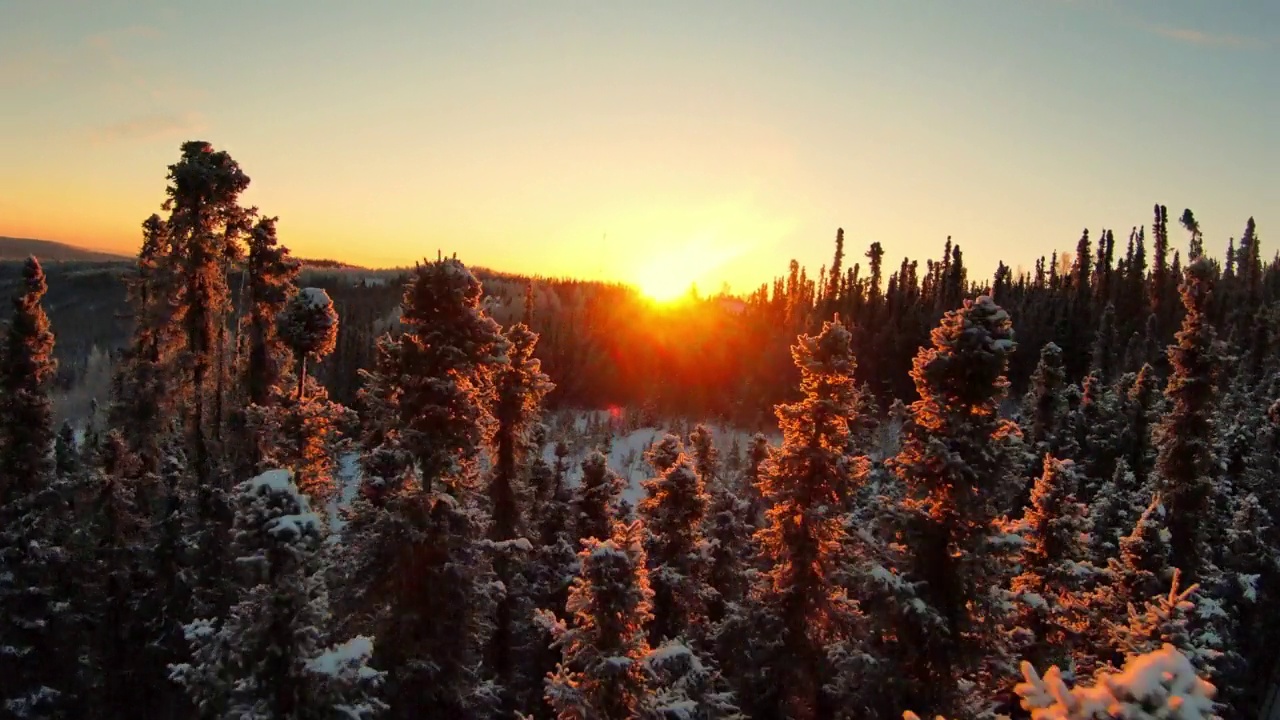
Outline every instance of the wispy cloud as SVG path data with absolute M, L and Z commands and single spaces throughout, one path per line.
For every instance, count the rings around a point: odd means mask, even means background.
M 201 132 L 206 128 L 204 118 L 199 112 L 190 112 L 180 115 L 159 113 L 137 117 L 95 128 L 90 131 L 90 139 L 94 144 L 101 145 L 133 141 L 143 141 Z
M 1243 49 L 1258 49 L 1266 47 L 1267 43 L 1259 38 L 1227 33 L 1216 33 L 1187 28 L 1181 28 L 1166 26 L 1155 26 L 1149 29 L 1159 35 L 1166 38 L 1188 44 L 1206 47 L 1219 47 Z

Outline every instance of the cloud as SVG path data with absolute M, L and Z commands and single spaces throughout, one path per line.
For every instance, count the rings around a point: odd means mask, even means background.
M 205 129 L 204 116 L 197 112 L 189 112 L 181 115 L 160 113 L 137 117 L 92 129 L 90 133 L 90 139 L 95 145 L 102 145 L 123 142 L 151 140 L 201 132 Z
M 1151 31 L 1163 37 L 1188 44 L 1205 47 L 1220 47 L 1242 49 L 1258 49 L 1266 46 L 1265 42 L 1258 38 L 1250 37 L 1227 33 L 1214 33 L 1186 28 L 1178 28 L 1166 26 L 1154 26 Z

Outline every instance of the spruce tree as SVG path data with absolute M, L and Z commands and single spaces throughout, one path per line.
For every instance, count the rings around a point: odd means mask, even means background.
M 1117 462 L 1112 478 L 1099 486 L 1095 500 L 1089 507 L 1090 543 L 1093 563 L 1104 568 L 1110 559 L 1118 556 L 1121 538 L 1128 534 L 1135 524 L 1142 509 L 1140 487 L 1134 474 L 1123 457 Z
M 1213 445 L 1215 434 L 1212 420 L 1215 399 L 1214 386 L 1218 362 L 1213 331 L 1204 312 L 1212 287 L 1212 266 L 1206 258 L 1202 258 L 1189 267 L 1182 288 L 1183 303 L 1186 309 L 1183 325 L 1168 353 L 1172 371 L 1165 394 L 1171 404 L 1155 430 L 1158 453 L 1155 471 L 1162 502 L 1168 511 L 1168 522 L 1171 535 L 1171 561 L 1191 580 L 1203 580 L 1213 563 L 1208 544 L 1222 528 L 1214 526 L 1215 520 L 1211 512 L 1217 468 Z
M 178 314 L 181 305 L 177 302 L 177 278 L 167 224 L 154 213 L 143 224 L 143 241 L 134 270 L 126 279 L 126 287 L 133 320 L 132 336 L 113 377 L 112 400 L 108 416 L 110 424 L 123 432 L 131 450 L 137 453 L 144 473 L 157 473 L 162 462 L 160 449 L 173 430 L 178 397 L 177 352 L 181 341 Z
M 346 571 L 356 586 L 348 590 L 347 606 L 376 637 L 396 637 L 396 643 L 379 643 L 374 662 L 388 673 L 386 696 L 394 717 L 436 716 L 457 717 L 487 711 L 496 698 L 483 691 L 479 673 L 494 595 L 501 589 L 492 580 L 482 547 L 482 520 L 476 506 L 480 481 L 478 460 L 483 442 L 492 427 L 493 377 L 508 349 L 499 327 L 482 308 L 482 284 L 456 259 L 445 259 L 418 266 L 402 301 L 404 332 L 399 338 L 384 340 L 377 373 L 370 373 L 377 392 L 364 466 L 380 473 L 368 476 L 345 536 L 349 554 Z
M 765 506 L 760 487 L 760 482 L 762 475 L 762 469 L 770 451 L 767 439 L 762 433 L 756 433 L 752 437 L 746 453 L 746 464 L 742 481 L 742 491 L 749 504 L 748 522 L 757 529 L 763 527 Z
M 165 262 L 172 286 L 165 289 L 173 295 L 160 301 L 173 303 L 172 321 L 179 333 L 178 375 L 174 383 L 188 458 L 194 472 L 197 509 L 200 522 L 196 530 L 197 556 L 192 564 L 197 575 L 197 600 L 203 612 L 219 610 L 229 601 L 224 564 L 230 520 L 226 499 L 230 474 L 218 470 L 224 460 L 217 443 L 222 433 L 226 367 L 226 321 L 232 305 L 227 280 L 229 267 L 240 257 L 239 240 L 249 229 L 251 213 L 239 205 L 239 198 L 251 181 L 230 155 L 201 140 L 182 143 L 180 160 L 169 167 L 164 208 L 169 214 L 164 226 L 168 252 Z
M 652 593 L 647 579 L 643 524 L 616 524 L 608 539 L 588 538 L 579 556 L 581 565 L 566 604 L 564 621 L 543 610 L 538 617 L 550 628 L 555 646 L 563 653 L 563 660 L 547 680 L 546 699 L 560 720 L 584 720 L 588 718 L 644 718 L 653 716 L 652 690 L 644 662 L 651 651 L 643 628 L 652 617 Z
M 278 318 L 278 342 L 285 347 L 277 359 L 298 358 L 298 373 L 292 377 L 294 389 L 278 383 L 270 388 L 267 404 L 250 406 L 248 427 L 257 437 L 258 471 L 271 465 L 288 468 L 295 474 L 295 481 L 301 490 L 319 504 L 325 503 L 336 491 L 333 471 L 341 445 L 342 427 L 351 424 L 353 419 L 348 409 L 328 399 L 327 391 L 314 380 L 307 371 L 307 359 L 320 361 L 333 350 L 338 330 L 338 319 L 327 292 L 318 288 L 305 288 L 291 297 Z
M 574 497 L 576 537 L 580 540 L 593 537 L 599 539 L 609 537 L 613 526 L 615 511 L 624 482 L 608 465 L 607 458 L 598 451 L 593 451 L 582 461 L 580 482 Z
M 490 457 L 494 459 L 488 489 L 492 515 L 489 528 L 495 577 L 506 591 L 498 599 L 494 617 L 494 631 L 488 645 L 487 659 L 499 692 L 503 714 L 510 715 L 519 707 L 527 706 L 530 691 L 540 687 L 540 679 L 520 676 L 519 658 L 532 650 L 535 644 L 527 620 L 534 609 L 526 568 L 532 546 L 526 536 L 529 496 L 528 457 L 542 448 L 534 439 L 534 431 L 539 425 L 543 399 L 554 386 L 541 370 L 540 360 L 532 357 L 539 337 L 521 323 L 506 331 L 507 363 L 499 367 L 494 380 L 496 395 L 494 433 L 489 443 Z M 542 693 L 534 691 L 531 695 L 536 699 Z
M 77 486 L 78 532 L 86 542 L 74 564 L 87 586 L 77 604 L 89 630 L 85 650 L 87 672 L 82 682 L 84 718 L 112 718 L 123 708 L 145 707 L 153 692 L 155 677 L 140 648 L 152 641 L 144 594 L 149 573 L 150 550 L 143 541 L 149 531 L 150 516 L 138 504 L 138 457 L 130 451 L 121 432 L 108 431 Z
M 650 644 L 657 646 L 668 640 L 692 641 L 705 633 L 707 589 L 705 583 L 706 568 L 702 553 L 702 522 L 706 513 L 708 498 L 701 479 L 684 453 L 679 450 L 676 457 L 658 477 L 645 481 L 646 497 L 640 502 L 639 515 L 647 530 L 646 553 L 649 562 L 650 582 L 653 588 L 653 621 L 649 628 Z
M 1122 386 L 1127 385 L 1128 391 L 1125 397 L 1125 429 L 1123 444 L 1126 449 L 1125 456 L 1139 486 L 1146 486 L 1150 480 L 1155 463 L 1156 454 L 1152 436 L 1161 402 L 1162 396 L 1157 384 L 1156 371 L 1148 364 L 1144 364 L 1130 383 L 1122 381 Z
M 826 688 L 836 680 L 831 654 L 845 652 L 856 640 L 861 613 L 836 579 L 844 561 L 839 551 L 846 538 L 841 512 L 866 477 L 867 459 L 847 457 L 849 423 L 854 414 L 856 363 L 850 347 L 851 335 L 842 324 L 826 322 L 818 336 L 801 336 L 791 352 L 801 375 L 802 400 L 776 408 L 783 435 L 783 446 L 763 463 L 759 486 L 768 510 L 766 524 L 756 535 L 761 571 L 754 577 L 745 621 L 755 635 L 743 658 L 756 666 L 737 673 L 744 710 L 753 717 L 817 718 L 830 716 L 835 709 Z M 767 677 L 757 674 L 770 667 Z
M 21 292 L 13 301 L 13 311 L 0 354 L 0 648 L 0 677 L 5 678 L 0 704 L 11 718 L 66 718 L 76 699 L 74 662 L 78 644 L 64 582 L 68 577 L 66 541 L 69 528 L 67 499 L 56 475 L 53 454 L 54 432 L 49 391 L 57 363 L 52 356 L 55 340 L 41 301 L 47 290 L 44 272 L 36 258 L 30 256 L 23 265 Z
M 1024 636 L 1023 658 L 1039 665 L 1049 662 L 1057 664 L 1076 656 L 1083 643 L 1076 630 L 1089 610 L 1083 597 L 1096 570 L 1088 563 L 1088 550 L 1083 541 L 1088 529 L 1087 510 L 1075 497 L 1080 478 L 1073 462 L 1046 456 L 1042 475 L 1036 481 L 1026 513 L 1012 528 L 1022 536 L 1019 564 L 1020 574 L 1013 579 L 1011 586 L 1016 605 L 1016 627 Z
M 290 368 L 287 350 L 277 331 L 277 320 L 290 300 L 296 297 L 296 282 L 300 269 L 300 263 L 291 257 L 289 250 L 278 243 L 276 227 L 278 218 L 264 216 L 254 225 L 247 238 L 248 310 L 249 348 L 244 374 L 249 403 L 264 406 L 272 401 L 272 390 L 279 385 Z
M 54 445 L 52 410 L 49 393 L 57 364 L 53 357 L 54 339 L 42 302 L 47 286 L 43 269 L 36 257 L 29 257 L 22 267 L 21 293 L 13 301 L 13 311 L 0 357 L 0 444 L 0 502 L 5 503 L 28 494 L 54 479 L 55 467 L 51 455 Z
M 1063 392 L 1067 383 L 1062 349 L 1051 341 L 1042 347 L 1039 361 L 1031 379 L 1031 387 L 1024 400 L 1023 414 L 1025 418 L 1027 443 L 1034 456 L 1033 465 L 1041 465 L 1046 454 L 1061 454 L 1065 441 L 1059 436 L 1065 431 L 1068 418 L 1068 410 Z
M 170 213 L 165 225 L 175 279 L 177 312 L 184 342 L 184 367 L 189 369 L 180 386 L 187 401 L 186 427 L 191 461 L 194 465 L 201 494 L 201 511 L 212 522 L 217 500 L 213 486 L 214 474 L 211 441 L 222 419 L 214 412 L 221 402 L 217 381 L 221 373 L 221 330 L 230 305 L 226 271 L 229 261 L 238 257 L 238 240 L 248 229 L 249 213 L 238 205 L 239 198 L 251 181 L 232 157 L 202 141 L 188 141 L 181 146 L 181 159 L 170 167 L 164 209 Z
M 1022 453 L 1016 426 L 1000 418 L 998 410 L 1005 393 L 1007 358 L 1015 347 L 1008 314 L 984 295 L 947 314 L 932 334 L 933 347 L 919 351 L 911 374 L 921 398 L 913 403 L 901 451 L 888 464 L 906 486 L 903 510 L 908 514 L 899 538 L 909 554 L 909 579 L 923 582 L 922 599 L 946 621 L 946 631 L 912 639 L 920 656 L 911 666 L 924 674 L 917 678 L 925 708 L 967 718 L 980 712 L 970 701 L 995 689 L 996 680 L 1012 672 L 1007 643 L 999 631 L 1006 619 L 1006 601 L 998 589 L 1012 573 L 1002 549 L 1001 514 L 1020 491 L 1016 458 Z
M 171 676 L 187 690 L 202 718 L 314 718 L 327 717 L 370 718 L 385 707 L 375 696 L 383 675 L 367 665 L 373 651 L 371 639 L 362 637 L 334 645 L 322 563 L 323 523 L 285 470 L 271 470 L 238 486 L 231 549 L 241 576 L 237 600 L 223 619 L 198 619 L 186 626 L 186 636 L 192 647 L 192 662 L 173 665 Z

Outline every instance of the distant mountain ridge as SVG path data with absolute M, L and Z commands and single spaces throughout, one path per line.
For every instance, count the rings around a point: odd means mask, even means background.
M 23 260 L 27 257 L 33 255 L 43 262 L 109 262 L 134 261 L 135 256 L 88 249 L 60 242 L 26 238 L 17 238 L 0 236 L 0 261 Z M 304 267 L 328 269 L 366 270 L 369 268 L 337 260 L 325 259 L 296 258 Z
M 49 261 L 56 262 L 75 261 L 106 262 L 130 260 L 129 256 L 87 249 L 60 242 L 25 238 L 0 237 L 0 260 L 19 260 L 33 255 L 43 262 Z

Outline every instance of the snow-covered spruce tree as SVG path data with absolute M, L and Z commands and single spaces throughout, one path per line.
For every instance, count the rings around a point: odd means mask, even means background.
M 173 433 L 178 391 L 177 351 L 181 340 L 176 298 L 178 289 L 176 268 L 171 258 L 171 249 L 167 224 L 154 213 L 143 224 L 143 241 L 133 273 L 126 277 L 126 286 L 133 322 L 132 336 L 119 361 L 112 383 L 112 396 L 108 414 L 109 425 L 122 431 L 131 450 L 137 453 L 144 473 L 157 473 L 162 462 L 161 447 Z
M 291 297 L 277 318 L 279 336 L 292 351 L 298 363 L 298 378 L 307 378 L 308 360 L 320 361 L 335 349 L 338 330 L 338 318 L 331 299 L 323 289 L 314 287 L 304 287 Z M 299 399 L 304 396 L 305 384 L 300 382 L 297 389 Z
M 156 677 L 142 648 L 152 640 L 144 598 L 149 572 L 149 549 L 144 545 L 150 517 L 139 511 L 136 494 L 139 461 L 117 429 L 107 432 L 74 484 L 77 519 L 72 560 L 79 590 L 73 603 L 86 631 L 82 662 L 80 717 L 112 719 L 124 708 L 145 708 L 153 695 Z
M 467 717 L 491 707 L 493 696 L 482 691 L 479 673 L 495 586 L 482 549 L 482 520 L 476 506 L 480 480 L 477 455 L 492 426 L 493 374 L 506 360 L 507 344 L 498 326 L 481 307 L 482 286 L 457 259 L 444 259 L 418 266 L 402 302 L 404 333 L 397 339 L 384 339 L 372 386 L 378 389 L 364 463 L 366 471 L 363 500 L 356 505 L 343 536 L 348 555 L 343 565 L 351 581 L 343 609 L 378 636 L 397 640 L 379 644 L 374 663 L 388 672 L 386 695 L 393 717 Z
M 841 511 L 868 471 L 866 459 L 847 457 L 849 423 L 854 414 L 855 366 L 847 327 L 828 321 L 817 336 L 801 336 L 791 353 L 801 375 L 802 400 L 776 408 L 784 443 L 761 467 L 760 489 L 768 510 L 766 524 L 755 536 L 761 570 L 755 575 L 743 617 L 723 624 L 720 645 L 735 654 L 732 659 L 720 654 L 737 685 L 742 706 L 748 717 L 829 718 L 835 710 L 826 689 L 835 679 L 836 669 L 828 658 L 854 645 L 861 617 L 857 607 L 835 578 L 846 559 L 839 555 L 846 536 Z
M 656 475 L 661 475 L 671 468 L 681 457 L 684 451 L 682 443 L 679 436 L 673 433 L 668 433 L 646 450 L 643 458 L 653 469 Z
M 1043 472 L 1033 487 L 1030 505 L 1021 519 L 1010 527 L 1023 538 L 1018 566 L 1022 572 L 1012 580 L 1011 589 L 1014 594 L 1016 638 L 1021 640 L 1018 655 L 1036 665 L 1071 663 L 1072 667 L 1092 667 L 1091 651 L 1078 633 L 1089 612 L 1086 595 L 1097 572 L 1088 561 L 1088 549 L 1084 542 L 1088 528 L 1087 509 L 1074 497 L 1080 478 L 1073 462 L 1045 455 Z
M 1105 718 L 1132 720 L 1151 718 L 1176 718 L 1180 720 L 1221 720 L 1214 710 L 1215 686 L 1199 676 L 1191 661 L 1170 644 L 1152 652 L 1128 657 L 1121 671 L 1099 673 L 1091 685 L 1081 684 L 1070 687 L 1057 666 L 1052 667 L 1041 677 L 1030 663 L 1022 662 L 1023 681 L 1016 684 L 1014 689 L 1022 707 L 1035 720 L 1098 720 Z M 914 712 L 905 711 L 902 720 L 921 720 Z M 940 714 L 935 720 L 946 720 Z
M 624 482 L 608 465 L 607 457 L 598 451 L 593 451 L 581 463 L 582 476 L 578 486 L 575 490 L 573 502 L 575 510 L 575 531 L 578 541 L 593 537 L 598 539 L 610 537 L 614 521 L 616 507 Z
M 1004 550 L 1001 513 L 1021 491 L 1019 459 L 1022 453 L 1017 426 L 999 417 L 998 407 L 1005 394 L 1007 358 L 1015 347 L 1008 314 L 984 295 L 947 314 L 932 332 L 933 347 L 918 352 L 911 375 L 920 398 L 912 404 L 900 453 L 886 463 L 906 487 L 902 508 L 905 518 L 898 541 L 907 549 L 908 580 L 922 582 L 921 599 L 945 620 L 946 632 L 922 632 L 906 641 L 914 656 L 902 668 L 920 690 L 919 704 L 933 712 L 947 712 L 961 718 L 976 717 L 988 709 L 974 703 L 996 691 L 1014 670 L 1003 630 L 1008 616 L 1007 585 L 1014 567 Z
M 1103 382 L 1108 382 L 1115 378 L 1117 365 L 1121 359 L 1120 354 L 1121 349 L 1117 335 L 1116 326 L 1115 309 L 1113 303 L 1108 302 L 1105 306 L 1101 315 L 1092 350 L 1090 368 L 1091 373 L 1096 373 Z
M 54 442 L 54 431 L 49 391 L 57 365 L 53 352 L 55 340 L 42 304 L 47 287 L 43 269 L 35 257 L 29 257 L 22 267 L 21 293 L 13 301 L 13 311 L 4 340 L 3 352 L 0 356 L 0 421 L 0 502 L 5 502 L 53 480 L 55 468 L 51 455 Z
M 757 433 L 751 438 L 746 455 L 746 465 L 741 483 L 743 496 L 748 501 L 749 507 L 748 522 L 757 529 L 764 526 L 764 514 L 766 509 L 760 490 L 760 480 L 762 473 L 762 468 L 769 455 L 769 446 L 767 438 L 761 433 Z
M 167 677 L 169 665 L 189 657 L 189 646 L 185 639 L 184 626 L 195 617 L 197 571 L 192 567 L 196 556 L 196 531 L 198 527 L 194 472 L 186 458 L 181 437 L 171 434 L 160 448 L 161 463 L 155 475 L 154 488 L 149 494 L 153 496 L 149 522 L 141 542 L 147 553 L 139 582 L 139 613 L 145 621 L 149 640 L 137 660 L 144 666 L 140 680 L 150 683 L 151 693 L 139 710 L 148 716 L 165 717 L 189 716 L 193 711 L 181 688 L 171 683 L 154 683 L 155 678 Z M 134 482 L 135 496 L 146 492 L 147 485 Z
M 1126 379 L 1121 381 L 1121 387 L 1128 387 L 1125 396 L 1125 430 L 1123 444 L 1125 449 L 1124 456 L 1133 472 L 1138 487 L 1146 487 L 1150 484 L 1156 456 L 1152 435 L 1162 400 L 1155 369 L 1150 364 L 1144 364 L 1130 382 Z
M 1186 312 L 1182 327 L 1168 353 L 1172 371 L 1165 394 L 1171 404 L 1155 430 L 1158 452 L 1155 471 L 1162 502 L 1168 511 L 1167 521 L 1170 533 L 1171 562 L 1193 582 L 1201 581 L 1214 572 L 1212 555 L 1208 543 L 1225 529 L 1211 511 L 1217 475 L 1217 462 L 1213 452 L 1214 434 L 1213 417 L 1215 376 L 1218 360 L 1214 345 L 1214 333 L 1204 312 L 1212 287 L 1213 266 L 1206 257 L 1188 267 L 1181 291 Z
M 537 503 L 535 516 L 537 532 L 537 558 L 531 571 L 537 578 L 533 581 L 537 607 L 545 609 L 562 608 L 566 599 L 569 582 L 577 563 L 578 539 L 575 533 L 573 490 L 567 485 L 568 459 L 568 445 L 559 441 L 554 448 L 555 464 L 549 467 L 550 487 L 544 499 Z M 534 461 L 535 475 L 542 460 L 538 456 Z
M 711 627 L 724 618 L 727 606 L 740 604 L 746 589 L 745 572 L 753 527 L 749 524 L 750 494 L 732 484 L 730 469 L 723 466 L 710 428 L 700 423 L 690 433 L 690 446 L 695 472 L 708 496 L 708 505 L 704 516 L 702 532 L 705 539 L 707 571 L 706 580 L 711 592 L 706 602 L 707 618 Z M 736 466 L 739 454 L 736 435 L 728 460 Z
M 1027 662 L 1022 665 L 1024 680 L 1014 688 L 1025 709 L 1030 710 L 1035 718 L 1042 720 L 1095 720 L 1099 718 L 1178 718 L 1182 720 L 1217 720 L 1213 700 L 1216 687 L 1199 676 L 1188 658 L 1170 644 L 1148 653 L 1129 657 L 1120 672 L 1099 674 L 1092 686 L 1082 685 L 1069 689 L 1055 666 L 1041 678 Z
M 305 288 L 293 296 L 279 317 L 279 338 L 299 361 L 295 390 L 279 385 L 271 387 L 269 404 L 250 406 L 248 427 L 258 436 L 259 470 L 272 464 L 291 469 L 301 490 L 318 503 L 324 503 L 336 490 L 333 472 L 340 446 L 342 425 L 351 423 L 350 410 L 328 399 L 326 390 L 311 378 L 306 370 L 308 358 L 320 360 L 333 350 L 339 321 L 327 293 L 320 288 Z
M 1142 495 L 1135 476 L 1122 457 L 1117 461 L 1112 478 L 1099 487 L 1095 500 L 1089 507 L 1089 523 L 1091 560 L 1097 567 L 1105 568 L 1111 558 L 1117 557 L 1120 549 L 1120 540 L 1132 530 L 1143 508 Z
M 655 687 L 652 702 L 655 718 L 662 720 L 744 720 L 732 693 L 725 689 L 724 683 L 717 670 L 706 662 L 704 658 L 684 644 L 673 640 L 653 649 L 645 659 L 646 668 Z
M 1247 494 L 1237 498 L 1231 526 L 1225 536 L 1224 567 L 1228 575 L 1220 586 L 1225 611 L 1234 622 L 1233 636 L 1224 640 L 1225 656 L 1217 669 L 1224 696 L 1238 712 L 1257 713 L 1262 703 L 1260 678 L 1265 677 L 1270 669 L 1276 640 L 1280 630 L 1275 627 L 1273 608 L 1277 575 L 1280 570 L 1280 549 L 1266 541 L 1274 532 L 1274 522 L 1255 495 Z
M 721 621 L 732 608 L 740 605 L 745 595 L 747 584 L 746 573 L 753 528 L 749 521 L 750 505 L 749 500 L 730 485 L 726 477 L 709 473 L 702 476 L 710 498 L 703 526 L 703 534 L 706 538 L 708 555 L 707 582 L 713 592 L 707 603 L 707 618 L 712 626 Z M 697 450 L 699 441 L 695 440 L 695 459 L 701 451 Z M 700 464 L 695 461 L 695 469 Z
M 244 371 L 244 382 L 250 404 L 265 406 L 273 400 L 272 390 L 281 384 L 284 377 L 289 371 L 290 360 L 286 345 L 279 335 L 277 321 L 290 301 L 297 297 L 296 284 L 301 264 L 291 256 L 288 248 L 279 244 L 276 229 L 277 217 L 263 217 L 254 225 L 247 239 L 248 250 L 246 260 L 249 300 L 248 324 L 249 346 Z
M 1222 654 L 1218 647 L 1220 638 L 1208 637 L 1197 631 L 1201 623 L 1196 617 L 1196 603 L 1191 599 L 1200 588 L 1196 585 L 1182 587 L 1179 570 L 1174 569 L 1170 589 L 1137 605 L 1127 605 L 1127 621 L 1106 621 L 1112 632 L 1112 649 L 1122 657 L 1148 653 L 1166 644 L 1172 645 L 1192 661 L 1202 675 L 1211 676 L 1215 664 Z
M 494 433 L 489 440 L 489 452 L 493 462 L 488 487 L 491 516 L 489 531 L 491 555 L 496 580 L 505 588 L 505 594 L 498 598 L 493 620 L 494 630 L 487 647 L 487 663 L 501 697 L 500 706 L 502 714 L 509 717 L 519 708 L 529 707 L 541 697 L 541 675 L 530 675 L 539 668 L 519 661 L 536 653 L 539 641 L 529 621 L 535 606 L 528 574 L 532 545 L 526 534 L 526 515 L 531 494 L 529 486 L 529 457 L 541 450 L 541 443 L 535 441 L 534 431 L 540 427 L 543 397 L 555 386 L 541 369 L 540 359 L 532 357 L 539 337 L 523 324 L 517 324 L 506 331 L 508 362 L 498 368 L 494 380 L 496 396 Z
M 650 679 L 644 663 L 650 652 L 644 627 L 651 618 L 651 597 L 643 545 L 645 533 L 640 521 L 627 524 L 618 523 L 608 539 L 588 538 L 579 556 L 581 565 L 565 606 L 566 618 L 560 621 L 551 612 L 541 611 L 538 617 L 551 628 L 554 645 L 562 651 L 563 660 L 547 680 L 546 699 L 560 720 L 595 720 L 655 717 Z
M 562 440 L 554 447 L 555 463 L 549 466 L 536 455 L 530 473 L 536 478 L 544 470 L 549 476 L 547 492 L 540 494 L 533 517 L 536 521 L 537 538 L 533 560 L 528 568 L 530 592 L 535 608 L 554 612 L 565 607 L 572 578 L 577 571 L 579 546 L 574 531 L 573 493 L 566 483 L 569 448 Z M 527 653 L 526 661 L 533 670 L 528 675 L 541 679 L 554 670 L 561 659 L 559 649 L 551 646 L 551 638 L 545 627 L 538 625 L 535 630 L 543 645 Z M 542 699 L 540 693 L 530 709 L 533 718 L 553 718 L 551 709 Z
M 1079 484 L 1076 494 L 1081 501 L 1090 504 L 1098 497 L 1099 488 L 1113 478 L 1117 461 L 1124 455 L 1127 419 L 1114 390 L 1094 371 L 1083 379 L 1078 403 L 1072 411 L 1068 422 L 1075 451 Z
M 1033 454 L 1032 465 L 1037 472 L 1045 454 L 1052 454 L 1058 457 L 1063 456 L 1063 439 L 1059 436 L 1065 431 L 1068 419 L 1068 407 L 1063 392 L 1067 384 L 1061 347 L 1050 341 L 1041 348 L 1039 361 L 1031 378 L 1031 387 L 1023 401 L 1023 412 L 1027 443 Z
M 710 593 L 706 583 L 706 565 L 702 543 L 702 523 L 707 508 L 708 498 L 701 481 L 688 457 L 681 450 L 660 475 L 643 483 L 647 493 L 639 506 L 639 516 L 647 529 L 646 550 L 651 585 L 653 589 L 653 621 L 649 627 L 650 645 L 657 646 L 668 640 L 696 641 L 706 634 L 706 599 Z
M 711 431 L 705 424 L 699 423 L 689 434 L 689 440 L 687 453 L 690 457 L 695 471 L 704 488 L 710 490 L 721 478 L 721 459 Z
M 202 516 L 211 521 L 215 501 L 211 440 L 222 420 L 215 411 L 222 401 L 217 392 L 223 349 L 219 346 L 225 317 L 231 307 L 226 275 L 229 262 L 239 255 L 238 240 L 249 228 L 250 213 L 238 205 L 239 198 L 251 181 L 226 151 L 217 151 L 206 141 L 183 142 L 179 161 L 169 167 L 167 197 L 163 207 L 170 214 L 165 224 L 171 264 L 176 283 L 174 301 L 183 339 L 184 374 L 179 384 L 184 402 L 190 461 L 194 464 L 200 490 Z
M 169 214 L 165 224 L 169 252 L 164 262 L 173 284 L 167 301 L 173 303 L 171 318 L 179 333 L 178 362 L 179 373 L 172 386 L 186 443 L 186 456 L 193 468 L 199 525 L 195 528 L 197 551 L 192 566 L 196 575 L 197 598 L 201 613 L 224 608 L 229 601 L 225 563 L 226 536 L 230 520 L 226 495 L 232 474 L 219 471 L 223 460 L 218 443 L 222 431 L 226 368 L 226 322 L 232 306 L 227 281 L 229 267 L 240 255 L 239 240 L 249 229 L 251 213 L 239 205 L 239 198 L 251 181 L 232 157 L 201 140 L 182 143 L 180 160 L 169 167 L 164 208 Z
M 1152 499 L 1135 524 L 1130 533 L 1119 540 L 1119 555 L 1109 563 L 1110 587 L 1102 591 L 1112 604 L 1110 610 L 1122 612 L 1128 604 L 1140 603 L 1166 590 L 1172 577 L 1173 569 L 1170 563 L 1170 534 L 1166 526 L 1167 512 L 1158 497 Z
M 57 364 L 53 357 L 54 338 L 41 302 L 48 287 L 39 262 L 32 256 L 23 264 L 21 292 L 13 301 L 13 311 L 0 354 L 0 677 L 5 678 L 0 695 L 0 706 L 10 718 L 60 718 L 75 705 L 75 658 L 79 639 L 73 631 L 70 602 L 62 583 L 69 577 L 65 544 L 70 530 L 67 500 L 56 475 L 52 451 L 54 436 L 49 390 Z
M 224 618 L 196 620 L 186 626 L 186 636 L 192 647 L 192 661 L 172 666 L 172 677 L 188 691 L 202 718 L 288 718 L 298 720 L 329 717 L 370 718 L 385 707 L 375 696 L 383 675 L 367 665 L 373 650 L 371 640 L 362 636 L 343 644 L 332 645 L 330 612 L 322 565 L 323 523 L 285 470 L 270 470 L 238 486 L 231 548 L 241 577 L 235 603 Z

